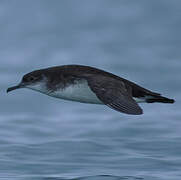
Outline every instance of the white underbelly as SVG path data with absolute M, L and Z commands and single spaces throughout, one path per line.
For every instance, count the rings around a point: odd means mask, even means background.
M 58 98 L 67 100 L 76 101 L 84 103 L 99 104 L 103 104 L 97 97 L 95 93 L 90 89 L 87 83 L 87 81 L 81 81 L 81 83 L 77 83 L 72 85 L 70 85 L 63 89 L 60 89 L 51 93 L 47 94 L 50 96 Z M 145 98 L 144 97 L 142 98 L 133 98 L 137 103 L 141 103 L 145 102 Z
M 95 93 L 93 93 L 91 89 L 89 87 L 86 80 L 82 81 L 80 81 L 77 83 L 68 86 L 63 89 L 59 89 L 55 91 L 48 94 L 50 96 L 67 100 L 76 101 L 84 103 L 99 104 L 103 104 L 97 97 Z

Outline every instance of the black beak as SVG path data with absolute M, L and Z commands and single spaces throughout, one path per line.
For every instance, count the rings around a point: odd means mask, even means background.
M 21 88 L 22 88 L 21 84 L 19 84 L 19 85 L 11 87 L 7 89 L 7 93 L 14 90 Z

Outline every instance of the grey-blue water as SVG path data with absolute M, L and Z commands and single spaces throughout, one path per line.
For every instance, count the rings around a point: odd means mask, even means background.
M 0 4 L 0 178 L 4 180 L 40 179 L 53 180 L 181 180 L 181 98 L 180 94 L 181 86 L 181 12 L 181 1 L 177 0 L 122 0 L 118 1 L 104 0 L 64 0 L 60 1 L 36 0 L 27 1 L 23 0 L 14 1 L 2 0 Z M 160 93 L 176 100 L 176 104 L 141 104 L 145 114 L 141 116 L 131 116 L 116 112 L 105 106 L 84 104 L 56 99 L 25 89 L 18 90 L 8 94 L 5 89 L 18 83 L 24 74 L 36 69 L 62 64 L 82 64 L 97 67 L 114 73 L 137 83 L 147 88 Z

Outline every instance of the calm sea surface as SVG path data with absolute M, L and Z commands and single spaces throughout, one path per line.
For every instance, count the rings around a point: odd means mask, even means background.
M 141 0 L 137 1 L 131 0 L 110 1 L 106 0 L 71 0 L 53 1 L 43 0 L 29 1 L 21 0 L 15 1 L 1 0 L 0 5 L 0 179 L 5 180 L 41 179 L 46 180 L 181 180 L 181 48 L 181 0 Z M 176 100 L 176 104 L 141 104 L 145 114 L 141 116 L 131 116 L 116 112 L 105 106 L 84 104 L 56 99 L 25 89 L 18 90 L 8 94 L 6 92 L 7 88 L 18 83 L 24 74 L 36 69 L 63 64 L 80 64 L 94 66 L 114 73 L 137 83 L 147 88 L 160 93 Z

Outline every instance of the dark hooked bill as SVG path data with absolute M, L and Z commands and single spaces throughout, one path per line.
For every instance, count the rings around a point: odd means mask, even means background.
M 7 89 L 7 93 L 14 90 L 21 88 L 23 87 L 20 85 L 16 85 L 18 86 L 14 86 Z

